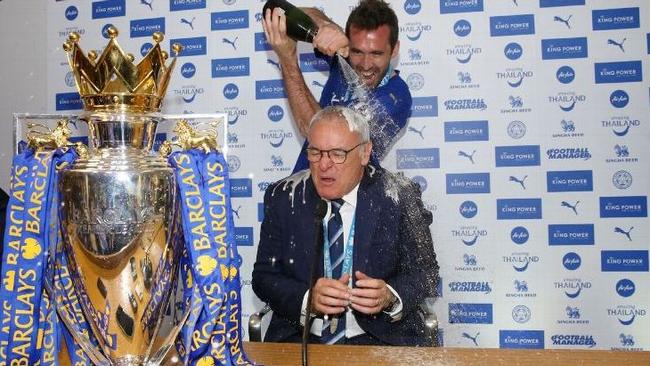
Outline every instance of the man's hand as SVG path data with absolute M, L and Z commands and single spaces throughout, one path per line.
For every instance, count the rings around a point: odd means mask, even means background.
M 347 57 L 349 53 L 349 49 L 348 47 L 349 41 L 341 27 L 334 23 L 330 22 L 325 22 L 319 27 L 318 32 L 313 41 L 313 46 L 323 53 L 332 56 L 338 52 L 343 57 Z
M 376 314 L 380 312 L 391 305 L 395 299 L 394 295 L 392 293 L 388 288 L 386 283 L 382 280 L 369 277 L 360 271 L 356 271 L 355 276 L 357 280 L 355 284 L 355 288 L 351 289 L 351 307 L 355 310 L 368 315 Z
M 266 38 L 266 39 L 278 56 L 281 62 L 289 61 L 290 62 L 296 60 L 297 48 L 297 42 L 289 37 L 286 32 L 286 17 L 282 8 L 277 7 L 272 10 L 267 9 L 262 23 Z
M 319 278 L 313 288 L 312 301 L 312 310 L 318 313 L 330 315 L 343 313 L 350 302 L 350 290 L 348 284 L 350 275 L 346 273 L 339 279 Z

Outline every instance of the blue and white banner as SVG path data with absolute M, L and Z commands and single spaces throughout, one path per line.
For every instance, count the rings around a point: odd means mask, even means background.
M 400 51 L 393 64 L 410 88 L 413 98 L 410 122 L 381 165 L 415 179 L 422 186 L 425 206 L 434 213 L 433 234 L 445 289 L 456 283 L 488 283 L 492 291 L 446 291 L 435 303 L 445 346 L 462 347 L 650 350 L 650 318 L 639 316 L 627 326 L 607 312 L 620 306 L 635 306 L 637 311 L 650 303 L 647 265 L 650 231 L 646 200 L 650 192 L 648 161 L 650 141 L 648 58 L 650 51 L 650 3 L 644 0 L 606 1 L 566 0 L 438 0 L 432 1 L 390 0 L 400 22 Z M 60 45 L 73 30 L 80 34 L 83 49 L 102 49 L 108 40 L 101 33 L 109 23 L 120 29 L 119 43 L 138 60 L 153 42 L 147 33 L 165 27 L 165 50 L 175 41 L 185 45 L 165 100 L 164 113 L 203 113 L 224 112 L 228 114 L 227 150 L 233 230 L 241 258 L 241 336 L 250 314 L 263 307 L 250 286 L 263 210 L 259 209 L 267 185 L 287 176 L 303 143 L 291 116 L 277 56 L 263 36 L 261 10 L 263 2 L 238 0 L 100 1 L 47 1 L 48 27 L 47 110 L 77 113 L 82 107 Z M 317 100 L 327 80 L 327 70 L 308 43 L 298 43 L 297 58 L 307 84 Z M 341 26 L 358 0 L 332 1 L 295 0 L 297 6 L 317 6 Z

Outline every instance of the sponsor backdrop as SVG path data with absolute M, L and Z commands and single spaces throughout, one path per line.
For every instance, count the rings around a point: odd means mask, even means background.
M 410 86 L 414 103 L 408 128 L 383 165 L 413 178 L 423 189 L 424 200 L 436 219 L 432 228 L 441 269 L 441 295 L 434 305 L 441 323 L 441 340 L 445 346 L 462 347 L 525 348 L 650 349 L 650 301 L 648 257 L 650 230 L 648 212 L 650 137 L 648 63 L 650 48 L 650 5 L 646 1 L 566 0 L 402 0 L 390 2 L 400 18 L 401 38 L 400 58 L 394 63 Z M 262 305 L 251 290 L 250 281 L 263 211 L 261 201 L 268 185 L 290 173 L 302 140 L 293 126 L 275 55 L 269 48 L 261 29 L 261 0 L 112 0 L 48 2 L 48 95 L 50 112 L 77 113 L 80 105 L 61 45 L 72 30 L 80 33 L 84 50 L 99 49 L 106 44 L 105 29 L 112 23 L 122 32 L 118 41 L 138 59 L 151 47 L 153 31 L 166 32 L 165 50 L 175 41 L 184 45 L 165 105 L 167 113 L 228 113 L 228 159 L 232 176 L 232 193 L 238 243 L 245 262 L 242 268 L 244 320 Z M 312 91 L 319 96 L 328 69 L 307 44 L 299 45 L 300 63 Z M 318 5 L 342 25 L 356 0 L 320 2 L 300 1 L 298 5 Z

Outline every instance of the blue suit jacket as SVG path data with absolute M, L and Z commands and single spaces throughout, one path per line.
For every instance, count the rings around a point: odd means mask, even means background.
M 353 261 L 353 271 L 359 270 L 371 277 L 382 279 L 396 290 L 403 302 L 403 318 L 395 323 L 384 313 L 370 315 L 354 312 L 357 321 L 363 330 L 386 343 L 396 345 L 430 345 L 431 340 L 427 338 L 422 321 L 416 312 L 418 306 L 426 296 L 433 296 L 438 274 L 438 267 L 433 248 L 429 227 L 433 216 L 423 206 L 418 185 L 380 169 L 376 169 L 371 176 L 369 167 L 365 173 L 358 190 L 355 239 Z M 320 199 L 310 177 L 304 188 L 301 182 L 293 189 L 285 189 L 282 180 L 268 187 L 265 196 L 265 216 L 262 224 L 257 257 L 252 277 L 252 288 L 260 299 L 270 304 L 274 314 L 264 340 L 279 342 L 294 337 L 303 331 L 299 321 L 303 297 L 310 284 L 310 268 L 314 257 L 315 225 L 314 212 L 316 204 Z M 322 277 L 323 270 L 322 252 L 317 262 L 318 277 Z M 293 190 L 293 203 L 290 195 Z

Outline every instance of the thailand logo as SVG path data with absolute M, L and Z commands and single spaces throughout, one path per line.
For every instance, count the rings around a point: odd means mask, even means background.
M 510 122 L 507 128 L 507 132 L 510 137 L 514 139 L 519 139 L 525 136 L 526 132 L 526 126 L 522 121 L 516 120 Z
M 272 129 L 265 132 L 260 133 L 261 140 L 268 140 L 270 145 L 275 148 L 279 148 L 283 143 L 285 139 L 289 139 L 293 138 L 293 132 L 286 132 L 281 129 Z
M 204 88 L 193 85 L 184 85 L 178 89 L 174 89 L 174 95 L 180 96 L 185 103 L 193 103 L 197 96 L 204 94 L 205 91 Z
M 589 281 L 584 281 L 578 278 L 568 278 L 561 281 L 555 281 L 554 286 L 555 288 L 563 291 L 565 295 L 569 298 L 576 298 L 583 292 L 581 291 L 589 289 L 592 287 L 592 283 Z
M 523 305 L 518 305 L 513 308 L 512 313 L 512 317 L 514 321 L 521 324 L 525 323 L 529 321 L 531 317 L 531 312 L 529 308 L 527 306 Z
M 486 237 L 488 233 L 486 229 L 480 229 L 476 226 L 462 226 L 457 229 L 451 229 L 452 236 L 460 238 L 462 243 L 466 246 L 471 246 L 475 245 L 480 237 Z
M 556 73 L 556 77 L 559 82 L 563 84 L 567 84 L 571 83 L 574 79 L 575 78 L 575 74 L 574 69 L 569 66 L 566 66 L 566 65 L 559 68 Z
M 415 126 L 411 126 L 409 122 L 408 131 L 411 132 L 412 132 L 416 134 L 422 139 L 424 139 L 423 134 L 423 130 L 425 129 L 426 125 L 424 125 L 419 129 L 415 128 Z
M 610 95 L 610 104 L 616 108 L 623 108 L 627 105 L 629 101 L 629 97 L 627 93 L 623 90 L 614 90 Z
M 510 87 L 515 88 L 521 86 L 525 78 L 529 78 L 533 76 L 533 71 L 527 71 L 522 68 L 506 68 L 506 70 L 502 72 L 496 72 L 497 79 L 504 79 Z
M 563 258 L 562 262 L 564 266 L 567 270 L 575 270 L 580 267 L 581 263 L 581 258 L 578 254 L 573 252 L 568 252 L 570 253 L 565 254 Z
M 586 96 L 581 94 L 579 95 L 573 92 L 560 92 L 555 96 L 549 96 L 547 100 L 551 103 L 557 103 L 560 109 L 565 112 L 569 112 L 573 110 L 578 102 L 586 102 Z
M 621 39 L 623 40 L 618 41 L 614 39 L 609 38 L 607 41 L 607 45 L 609 45 L 617 47 L 621 52 L 625 53 L 624 44 L 626 40 L 626 38 Z
M 471 25 L 468 21 L 464 19 L 459 19 L 454 25 L 453 30 L 456 35 L 460 37 L 464 37 L 470 34 L 471 30 Z
M 631 173 L 625 170 L 620 170 L 616 172 L 615 172 L 612 177 L 612 182 L 615 187 L 622 190 L 625 189 L 629 188 L 632 184 L 633 180 Z
M 422 89 L 425 83 L 425 80 L 421 73 L 412 73 L 406 78 L 406 82 L 409 87 L 410 90 L 414 91 L 418 91 Z
M 190 78 L 194 76 L 196 71 L 196 68 L 194 64 L 190 62 L 186 62 L 188 63 L 183 64 L 181 68 L 181 75 L 186 78 Z
M 531 112 L 532 109 L 524 106 L 524 102 L 521 96 L 516 96 L 510 95 L 508 98 L 507 107 L 500 110 L 501 114 L 514 113 L 524 113 Z
M 245 116 L 246 116 L 248 111 L 244 109 L 232 106 L 234 107 L 228 107 L 224 108 L 224 110 L 228 115 L 228 125 L 234 125 L 239 121 L 240 117 Z M 233 98 L 228 98 L 231 99 Z
M 570 20 L 572 18 L 572 14 L 565 18 L 567 19 L 560 17 L 562 16 L 555 16 L 553 17 L 553 21 L 558 22 L 563 24 L 569 29 L 571 29 Z
M 613 117 L 609 120 L 605 120 L 601 121 L 602 127 L 612 128 L 612 131 L 616 136 L 621 137 L 626 135 L 632 127 L 640 127 L 640 120 L 631 118 L 627 116 L 619 116 L 617 117 Z
M 274 122 L 278 122 L 282 119 L 284 115 L 284 111 L 281 106 L 276 105 L 272 105 L 268 110 L 267 115 L 269 119 L 270 120 Z
M 645 317 L 647 312 L 646 309 L 640 308 L 634 305 L 619 305 L 615 308 L 608 308 L 607 311 L 608 316 L 612 317 L 616 317 L 619 323 L 626 326 L 633 324 L 637 317 Z
M 616 285 L 615 289 L 619 296 L 624 297 L 629 297 L 634 294 L 635 290 L 635 283 L 628 279 L 620 279 L 616 284 Z
M 235 155 L 229 154 L 227 160 L 228 168 L 230 173 L 233 173 L 238 171 L 241 166 L 241 162 L 239 158 Z
M 469 201 L 465 201 L 460 205 L 459 209 L 459 213 L 465 218 L 472 218 L 476 216 L 478 212 L 478 208 L 476 204 L 472 201 L 467 200 Z
M 512 241 L 516 244 L 521 245 L 527 242 L 529 238 L 529 233 L 527 229 L 525 227 L 521 226 L 517 226 L 511 230 L 510 236 Z
M 70 21 L 71 21 L 77 18 L 78 14 L 78 10 L 76 6 L 70 6 L 66 8 L 65 13 L 65 18 Z
M 521 45 L 515 42 L 511 42 L 506 45 L 504 49 L 504 56 L 510 60 L 516 60 L 520 58 L 522 56 L 523 52 Z
M 141 46 L 140 51 L 141 55 L 144 57 L 153 47 L 152 43 L 146 42 Z
M 399 32 L 406 35 L 407 39 L 413 42 L 419 40 L 423 33 L 424 32 L 430 32 L 432 29 L 431 25 L 427 24 L 424 24 L 420 22 L 409 22 L 400 27 Z
M 614 232 L 625 236 L 628 240 L 629 241 L 633 241 L 631 237 L 631 232 L 633 228 L 634 230 L 634 226 L 632 226 L 627 230 L 624 229 L 620 227 L 616 226 L 614 229 Z
M 515 252 L 510 255 L 501 256 L 503 262 L 511 265 L 513 269 L 517 272 L 525 272 L 529 268 L 530 264 L 534 264 L 539 262 L 539 256 L 532 255 L 528 252 Z
M 446 49 L 446 54 L 455 58 L 458 63 L 462 64 L 466 64 L 470 62 L 473 56 L 482 53 L 482 48 L 478 47 L 474 47 L 470 44 L 463 44 L 459 45 L 456 45 L 452 48 Z
M 223 94 L 226 99 L 231 100 L 236 99 L 239 94 L 239 89 L 237 85 L 233 83 L 229 83 L 224 86 L 223 90 Z
M 421 4 L 419 0 L 406 0 L 405 4 L 404 5 L 404 9 L 408 14 L 412 15 L 416 14 L 420 11 L 421 7 Z

